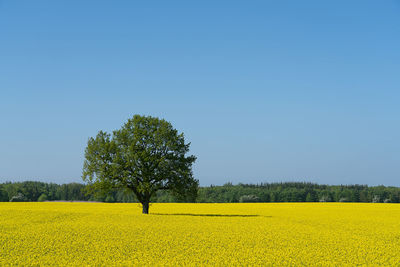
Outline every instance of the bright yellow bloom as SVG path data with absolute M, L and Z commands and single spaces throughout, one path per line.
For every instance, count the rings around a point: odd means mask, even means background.
M 217 265 L 221 266 L 240 265 L 288 265 L 295 266 L 304 265 L 333 266 L 375 265 L 400 266 L 400 204 L 307 203 L 229 204 L 152 204 L 149 215 L 142 215 L 139 204 L 71 203 L 0 203 L 0 266 L 9 265 L 46 265 L 50 266 L 115 265 L 170 265 Z

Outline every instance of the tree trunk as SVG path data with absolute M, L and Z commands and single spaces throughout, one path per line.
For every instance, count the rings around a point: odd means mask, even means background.
M 142 204 L 143 209 L 142 212 L 144 214 L 148 214 L 149 212 L 149 201 L 144 201 Z

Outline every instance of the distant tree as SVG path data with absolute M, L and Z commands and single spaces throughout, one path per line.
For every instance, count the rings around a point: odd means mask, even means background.
M 281 202 L 282 200 L 280 198 L 280 190 L 282 189 L 277 189 L 279 190 L 273 191 L 273 193 L 271 195 L 271 202 Z
M 368 197 L 368 191 L 366 190 L 364 190 L 360 192 L 360 195 L 359 202 L 370 202 L 369 198 Z
M 26 197 L 21 193 L 18 193 L 18 194 L 12 197 L 9 201 L 12 202 L 24 202 L 28 201 Z
M 306 202 L 315 202 L 315 198 L 313 197 L 311 193 L 308 193 L 306 197 Z
M 116 200 L 117 202 L 121 202 L 128 203 L 137 202 L 137 200 L 135 196 L 132 192 L 131 190 L 124 188 L 126 189 L 119 190 L 117 191 L 116 196 Z
M 111 203 L 115 202 L 115 200 L 113 196 L 114 195 L 109 194 L 111 195 L 109 195 L 105 198 L 105 202 Z
M 44 193 L 42 194 L 41 194 L 37 200 L 38 202 L 42 202 L 48 200 L 48 196 Z
M 185 201 L 195 201 L 199 181 L 193 178 L 191 165 L 196 161 L 196 156 L 186 156 L 189 150 L 190 143 L 185 143 L 184 135 L 173 128 L 171 124 L 164 120 L 149 116 L 142 116 L 136 115 L 124 124 L 121 129 L 114 131 L 112 136 L 106 132 L 100 131 L 95 138 L 89 138 L 85 153 L 85 158 L 82 177 L 93 189 L 102 191 L 114 188 L 128 188 L 134 193 L 142 205 L 144 214 L 148 214 L 150 199 L 160 190 L 166 190 Z
M 372 199 L 373 204 L 374 203 L 378 203 L 381 202 L 381 199 L 379 195 L 374 195 Z
M 250 202 L 260 202 L 260 200 L 257 196 L 253 195 L 244 195 L 240 197 L 239 202 L 243 203 Z
M 9 201 L 8 196 L 8 194 L 6 190 L 1 186 L 0 187 L 0 202 L 2 202 Z
M 270 196 L 268 192 L 262 192 L 260 196 L 261 203 L 262 202 L 270 202 Z
M 400 188 L 380 186 L 370 187 L 366 185 L 321 185 L 308 183 L 289 182 L 285 183 L 239 184 L 235 185 L 228 183 L 221 186 L 209 186 L 199 188 L 196 201 L 201 202 L 239 202 L 240 196 L 249 195 L 253 195 L 259 198 L 259 202 L 280 202 L 293 201 L 297 202 L 310 201 L 329 201 L 338 202 L 342 201 L 361 202 L 373 202 L 371 201 L 400 203 Z M 52 183 L 34 182 L 6 182 L 0 184 L 0 201 L 8 201 L 13 197 L 12 201 L 37 201 L 43 193 L 47 196 L 48 200 L 87 200 L 104 202 L 113 200 L 108 195 L 113 197 L 115 202 L 138 202 L 137 198 L 131 190 L 127 188 L 122 189 L 116 188 L 103 192 L 103 194 L 93 194 L 90 185 L 74 183 L 65 184 L 61 185 Z M 173 194 L 167 190 L 159 190 L 150 199 L 151 202 L 191 202 L 194 198 L 187 195 L 179 196 Z M 197 187 L 194 191 L 193 195 L 197 195 Z M 24 197 L 17 197 L 20 193 Z M 83 191 L 87 191 L 85 195 Z
M 400 193 L 398 190 L 397 192 L 395 188 L 392 196 L 392 202 L 396 203 L 400 202 Z
M 319 200 L 319 202 L 328 202 L 332 201 L 329 195 L 322 195 Z
M 351 201 L 354 202 L 360 202 L 360 192 L 357 190 L 353 190 L 351 193 Z
M 68 183 L 70 184 L 66 184 L 66 186 L 68 189 L 69 196 L 69 200 L 86 200 L 86 199 L 83 192 L 85 186 L 81 184 L 77 183 Z

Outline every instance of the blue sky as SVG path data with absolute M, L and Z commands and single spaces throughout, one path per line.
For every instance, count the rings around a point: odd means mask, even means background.
M 307 181 L 331 184 L 379 184 L 400 186 L 400 1 L 97 1 L 4 1 L 0 3 L 0 181 L 40 180 L 59 183 L 80 181 L 84 150 L 88 138 L 96 135 L 99 130 L 111 131 L 118 128 L 133 114 L 158 116 L 170 121 L 192 143 L 191 152 L 198 156 L 193 172 L 202 185 L 245 182 Z

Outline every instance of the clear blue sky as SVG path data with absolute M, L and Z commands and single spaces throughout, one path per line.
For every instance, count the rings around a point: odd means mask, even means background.
M 99 130 L 111 131 L 118 128 L 135 113 L 163 117 L 184 133 L 198 159 L 193 171 L 202 185 L 246 182 L 307 181 L 332 184 L 379 184 L 400 186 L 400 1 L 106 1 L 4 1 L 0 3 L 0 181 L 37 180 L 61 183 L 80 180 L 84 151 L 88 137 L 96 135 Z

